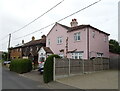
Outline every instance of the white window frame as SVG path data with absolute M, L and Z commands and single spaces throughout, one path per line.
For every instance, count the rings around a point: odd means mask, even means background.
M 32 51 L 32 47 L 30 47 L 30 51 Z
M 103 57 L 103 53 L 97 53 L 97 57 Z
M 95 38 L 95 31 L 92 32 L 92 37 Z
M 48 45 L 50 45 L 50 39 L 48 39 Z
M 76 53 L 72 53 L 72 59 L 83 59 L 83 52 L 74 52 Z
M 81 32 L 76 32 L 78 33 L 74 33 L 74 40 L 76 41 L 80 41 L 81 40 L 80 33 Z
M 62 58 L 64 58 L 64 54 L 60 54 L 58 55 Z
M 57 37 L 57 44 L 62 44 L 62 37 Z
M 104 38 L 104 42 L 108 41 L 107 40 L 107 36 L 105 34 Z

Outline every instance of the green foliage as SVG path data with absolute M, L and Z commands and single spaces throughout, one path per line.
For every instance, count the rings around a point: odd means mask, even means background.
M 9 66 L 11 72 L 12 71 L 19 73 L 23 73 L 30 72 L 32 69 L 32 64 L 31 60 L 27 59 L 14 59 L 16 60 L 12 60 L 10 64 L 10 68 Z
M 2 55 L 2 60 L 6 61 L 7 59 L 8 52 L 7 54 L 7 52 L 3 52 Z
M 44 69 L 43 78 L 45 83 L 47 83 L 53 80 L 53 58 L 55 57 L 56 58 L 60 58 L 60 56 L 56 55 L 50 55 L 46 60 L 44 65 Z
M 119 43 L 115 40 L 111 39 L 109 42 L 109 51 L 113 53 L 117 53 L 120 54 L 120 48 Z

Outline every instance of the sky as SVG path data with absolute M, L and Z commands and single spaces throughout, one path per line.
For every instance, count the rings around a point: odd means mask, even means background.
M 0 0 L 0 51 L 7 51 L 9 35 L 9 33 L 11 33 L 21 28 L 36 18 L 41 15 L 49 9 L 54 6 L 62 0 Z M 78 22 L 78 25 L 85 24 L 90 24 L 90 25 L 103 31 L 110 34 L 109 39 L 113 39 L 118 40 L 118 4 L 119 0 L 101 0 L 100 2 L 68 18 L 63 20 L 64 21 L 58 22 L 62 24 L 70 27 L 70 23 L 73 18 L 76 18 Z M 51 29 L 53 26 L 53 25 L 38 32 L 32 34 L 28 36 L 17 39 L 16 38 L 20 37 L 40 29 L 52 23 L 54 23 L 63 18 L 95 2 L 99 0 L 64 0 L 62 3 L 52 10 L 34 22 L 28 26 L 15 33 L 11 35 L 11 39 L 10 46 L 13 47 L 17 45 L 18 44 L 22 43 L 22 39 L 23 40 L 26 42 L 31 41 L 31 37 L 35 35 L 35 39 L 40 39 L 43 34 L 47 35 L 47 34 Z

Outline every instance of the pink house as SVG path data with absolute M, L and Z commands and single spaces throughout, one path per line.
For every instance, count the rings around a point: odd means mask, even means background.
M 55 55 L 56 54 L 57 54 L 63 57 L 71 58 L 76 59 L 88 59 L 94 57 L 104 57 L 109 58 L 109 44 L 108 37 L 110 34 L 104 32 L 90 25 L 78 25 L 78 23 L 76 19 L 72 19 L 71 26 L 71 27 L 66 26 L 58 23 L 55 24 L 48 34 L 46 40 L 46 47 L 49 47 Z

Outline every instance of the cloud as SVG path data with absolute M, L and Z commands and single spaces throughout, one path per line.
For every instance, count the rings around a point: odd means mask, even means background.
M 0 13 L 2 17 L 0 20 L 2 20 L 2 31 L 0 31 L 1 34 L 2 32 L 2 37 L 6 36 L 6 34 L 7 34 L 21 28 L 22 27 L 26 24 L 30 22 L 37 17 L 42 14 L 49 9 L 62 0 L 42 0 L 44 1 L 38 0 L 1 0 L 0 3 Z M 117 28 L 118 13 L 117 9 L 118 1 L 120 0 L 100 0 L 102 1 L 93 6 L 68 18 L 60 22 L 62 24 L 69 26 L 72 18 L 77 18 L 79 24 L 89 24 L 103 31 L 110 33 L 110 38 L 113 38 L 117 40 L 118 29 Z M 42 33 L 40 32 L 33 34 L 27 37 L 25 37 L 17 40 L 13 40 L 16 38 L 25 35 L 41 28 L 54 22 L 55 22 L 60 19 L 63 18 L 68 15 L 98 0 L 64 0 L 64 2 L 62 3 L 57 7 L 39 19 L 29 26 L 20 31 L 15 33 L 12 37 L 12 43 L 11 41 L 12 46 L 21 42 L 21 41 L 23 38 L 26 42 L 30 40 L 31 40 L 31 36 L 35 36 L 37 38 L 35 39 L 40 38 L 41 35 L 43 34 L 47 34 L 51 28 L 52 26 L 48 28 L 43 30 Z M 3 41 L 7 41 L 9 39 L 7 38 Z M 6 46 L 2 49 L 6 50 Z

